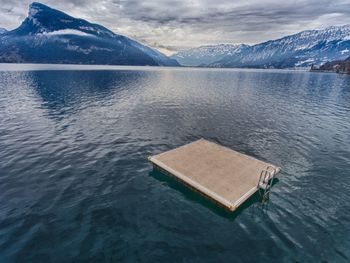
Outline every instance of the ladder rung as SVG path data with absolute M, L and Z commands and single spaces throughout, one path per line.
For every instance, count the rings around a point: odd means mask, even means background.
M 265 190 L 269 188 L 269 185 L 266 183 L 260 183 L 259 186 L 260 189 L 264 189 Z

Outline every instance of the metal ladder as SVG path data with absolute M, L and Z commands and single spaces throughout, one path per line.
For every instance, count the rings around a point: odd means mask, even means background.
M 258 187 L 259 193 L 261 197 L 263 202 L 267 201 L 269 197 L 270 190 L 275 176 L 276 174 L 276 170 L 274 167 L 270 166 L 267 167 L 267 168 L 261 171 L 257 187 Z

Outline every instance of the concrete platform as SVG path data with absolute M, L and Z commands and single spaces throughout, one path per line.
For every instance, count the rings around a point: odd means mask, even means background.
M 273 171 L 276 175 L 281 169 L 274 165 L 261 161 L 228 148 L 206 140 L 201 139 L 196 141 L 172 150 L 156 155 L 149 157 L 149 160 L 155 167 L 179 180 L 195 190 L 231 211 L 236 209 L 259 189 L 259 181 L 262 171 Z M 273 173 L 268 173 L 270 177 Z

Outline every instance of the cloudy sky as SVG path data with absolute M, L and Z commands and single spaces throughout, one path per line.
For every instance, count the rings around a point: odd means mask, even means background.
M 350 0 L 291 0 L 287 1 L 279 0 L 245 0 L 239 1 L 229 0 L 86 0 L 44 0 L 40 2 L 61 10 L 71 15 L 104 25 L 113 31 L 133 38 L 158 49 L 168 54 L 188 48 L 203 45 L 223 43 L 243 43 L 252 44 L 294 33 L 307 29 L 320 29 L 332 25 L 350 24 Z M 28 11 L 28 5 L 33 1 L 0 0 L 0 26 L 9 29 L 15 29 L 26 16 Z

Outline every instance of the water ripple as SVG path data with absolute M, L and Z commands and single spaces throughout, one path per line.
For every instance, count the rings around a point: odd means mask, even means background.
M 0 222 L 0 262 L 179 262 L 227 262 L 228 258 L 236 262 L 313 262 L 317 261 L 348 262 L 350 258 L 350 211 L 350 177 L 350 78 L 346 76 L 287 71 L 184 69 L 142 69 L 132 70 L 122 69 L 112 71 L 22 71 L 0 72 Z M 279 181 L 274 185 L 269 204 L 265 208 L 253 198 L 234 214 L 227 213 L 170 178 L 153 171 L 146 157 L 178 146 L 202 137 L 207 138 L 256 157 L 279 165 L 283 168 Z

